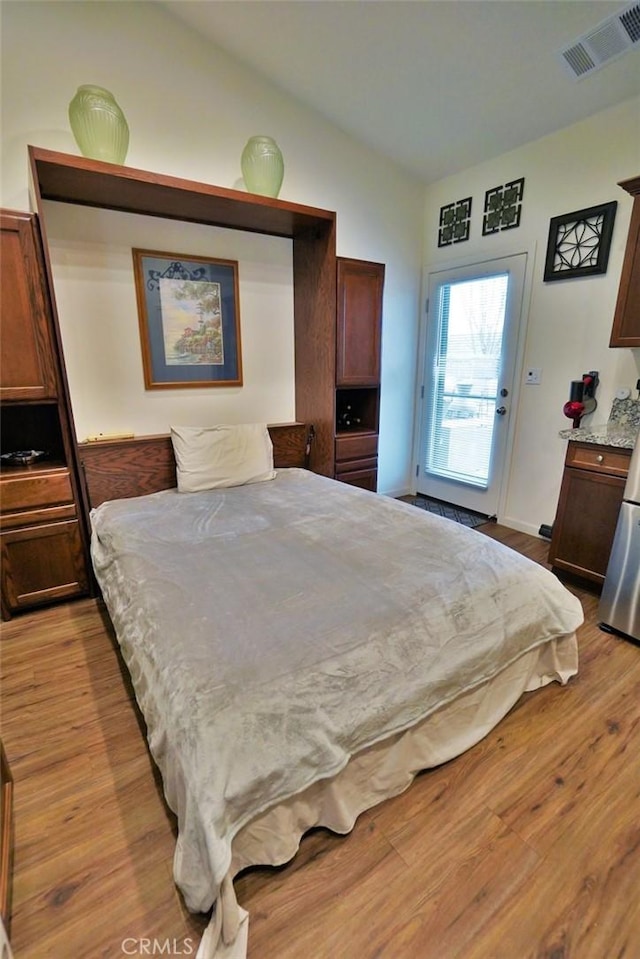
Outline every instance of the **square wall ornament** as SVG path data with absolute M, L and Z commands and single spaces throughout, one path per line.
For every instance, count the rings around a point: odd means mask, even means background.
M 438 239 L 438 246 L 443 247 L 468 240 L 470 233 L 470 224 L 472 201 L 472 197 L 468 197 L 440 208 L 440 213 Z
M 544 281 L 552 281 L 606 273 L 617 204 L 617 200 L 608 203 L 555 217 L 550 220 L 548 242 L 545 262 Z
M 522 200 L 524 189 L 524 177 L 488 190 L 485 194 L 485 199 L 482 233 L 484 236 L 520 226 Z

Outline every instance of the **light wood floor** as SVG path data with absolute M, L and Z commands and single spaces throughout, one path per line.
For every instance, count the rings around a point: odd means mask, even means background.
M 249 959 L 637 959 L 640 955 L 640 648 L 602 633 L 596 626 L 597 598 L 579 590 L 587 620 L 580 632 L 580 675 L 564 689 L 556 684 L 527 696 L 483 742 L 452 762 L 421 775 L 406 793 L 362 815 L 349 837 L 336 837 L 321 829 L 306 837 L 296 859 L 285 868 L 251 871 L 236 881 L 239 902 L 251 912 Z M 165 808 L 127 682 L 99 603 L 87 600 L 16 618 L 2 630 L 2 736 L 15 780 L 15 849 L 12 938 L 16 959 L 119 959 L 129 955 L 194 955 L 206 920 L 188 915 L 171 881 L 175 823 Z M 490 524 L 481 530 L 544 563 L 546 542 Z

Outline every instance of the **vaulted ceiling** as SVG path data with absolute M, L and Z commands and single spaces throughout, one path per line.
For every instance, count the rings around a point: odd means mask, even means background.
M 169 0 L 163 5 L 213 45 L 217 45 L 375 151 L 385 155 L 427 183 L 472 166 L 640 94 L 640 45 L 581 79 L 573 79 L 557 57 L 558 51 L 629 5 L 615 0 L 316 0 L 248 0 Z

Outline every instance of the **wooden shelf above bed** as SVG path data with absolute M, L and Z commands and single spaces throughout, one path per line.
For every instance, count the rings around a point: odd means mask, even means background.
M 311 230 L 323 230 L 335 223 L 334 212 L 170 176 L 29 146 L 29 152 L 33 182 L 37 184 L 42 199 L 205 224 L 283 237 L 294 238 Z

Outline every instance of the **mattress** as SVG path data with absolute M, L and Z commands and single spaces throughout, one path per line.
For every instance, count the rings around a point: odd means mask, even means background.
M 326 787 L 358 758 L 399 737 L 476 691 L 485 690 L 520 661 L 537 663 L 547 643 L 572 648 L 554 677 L 564 682 L 577 668 L 574 633 L 583 618 L 579 602 L 548 571 L 479 533 L 395 501 L 299 469 L 279 470 L 271 482 L 192 494 L 169 490 L 139 498 L 106 502 L 92 512 L 92 559 L 147 728 L 150 750 L 162 774 L 167 802 L 179 818 L 174 875 L 190 910 L 205 911 L 227 894 L 234 870 L 263 856 L 250 833 L 267 817 Z M 509 685 L 510 706 L 522 691 L 522 680 Z M 360 808 L 335 827 L 344 830 Z M 378 800 L 362 795 L 363 809 Z

